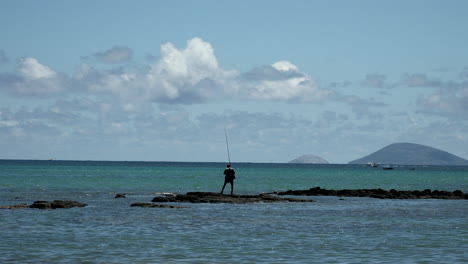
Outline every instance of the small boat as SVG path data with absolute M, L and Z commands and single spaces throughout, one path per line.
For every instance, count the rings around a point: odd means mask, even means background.
M 379 163 L 369 162 L 366 164 L 370 167 L 379 167 L 380 164 Z

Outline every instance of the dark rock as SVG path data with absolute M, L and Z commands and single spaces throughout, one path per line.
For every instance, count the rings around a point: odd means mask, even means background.
M 425 189 L 422 193 L 426 195 L 431 195 L 432 193 L 433 192 L 429 189 Z
M 323 189 L 319 187 L 315 187 L 308 190 L 289 190 L 285 192 L 279 192 L 275 194 L 282 196 L 286 195 L 307 196 L 328 196 L 351 197 L 369 197 L 383 199 L 468 199 L 468 195 L 459 190 L 452 192 L 444 191 L 440 191 L 436 190 L 432 191 L 429 189 L 422 191 L 417 190 L 413 191 L 398 191 L 394 189 L 388 191 L 381 189 L 363 189 L 351 190 L 347 189 L 339 190 L 331 190 Z
M 46 201 L 35 201 L 31 206 L 30 204 L 29 208 L 42 209 L 51 209 L 64 208 L 83 207 L 87 206 L 87 204 L 77 202 L 73 201 L 68 201 L 56 200 L 52 202 Z
M 452 194 L 453 194 L 453 196 L 458 198 L 460 199 L 464 199 L 464 194 L 463 192 L 459 190 L 455 190 Z
M 175 197 L 171 195 L 172 196 L 158 196 L 153 198 L 152 202 L 176 202 Z
M 80 203 L 75 201 L 68 201 L 56 200 L 52 202 L 51 205 L 53 209 L 62 208 L 67 208 L 80 207 L 84 207 L 88 205 L 84 203 Z
M 179 194 L 174 197 L 174 200 L 180 202 L 189 202 L 194 203 L 198 201 L 198 202 L 202 202 L 199 200 L 203 197 L 200 196 L 188 195 Z
M 31 207 L 29 208 L 42 209 L 52 209 L 52 207 L 51 202 L 47 201 L 36 201 L 28 207 Z
M 186 194 L 180 194 L 173 197 L 155 197 L 152 202 L 171 202 L 194 203 L 222 203 L 243 204 L 265 202 L 263 203 L 286 202 L 313 202 L 313 200 L 307 199 L 287 198 L 279 197 L 275 195 L 268 194 L 248 195 L 226 195 L 218 193 L 206 192 L 190 192 Z
M 0 206 L 0 209 L 18 209 L 29 208 L 29 205 L 25 203 L 20 203 L 22 204 L 7 206 Z
M 175 208 L 177 209 L 188 208 L 190 207 L 178 206 L 164 205 L 152 203 L 143 203 L 139 202 L 137 203 L 132 203 L 131 206 L 132 207 L 152 208 Z
M 120 194 L 115 194 L 117 195 L 113 198 L 126 198 L 126 195 L 124 194 L 118 193 Z

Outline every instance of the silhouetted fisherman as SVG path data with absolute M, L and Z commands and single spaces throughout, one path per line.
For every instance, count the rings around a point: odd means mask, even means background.
M 222 188 L 221 195 L 222 193 L 223 195 L 224 189 L 227 183 L 230 183 L 231 185 L 231 194 L 233 194 L 234 182 L 235 176 L 235 172 L 233 168 L 232 168 L 230 164 L 227 164 L 227 168 L 224 171 L 225 179 L 224 184 Z

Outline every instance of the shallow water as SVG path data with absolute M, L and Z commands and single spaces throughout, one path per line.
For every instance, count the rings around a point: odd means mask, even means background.
M 220 204 L 184 204 L 187 209 L 139 208 L 129 207 L 132 202 L 149 202 L 157 192 L 218 191 L 222 186 L 223 164 L 187 163 L 55 162 L 25 162 L 1 161 L 0 166 L 0 205 L 47 200 L 63 199 L 89 203 L 88 207 L 45 211 L 28 209 L 20 210 L 0 210 L 0 263 L 286 263 L 467 263 L 468 205 L 467 200 L 383 200 L 368 198 L 300 197 L 317 200 L 315 203 L 248 204 L 244 205 Z M 468 184 L 468 169 L 464 168 L 397 168 L 392 172 L 357 166 L 332 165 L 326 166 L 307 166 L 283 164 L 237 164 L 236 193 L 268 192 L 273 190 L 304 189 L 316 186 L 332 189 L 352 188 L 417 189 L 461 190 L 466 192 Z M 127 199 L 113 199 L 114 195 L 120 192 L 128 193 Z

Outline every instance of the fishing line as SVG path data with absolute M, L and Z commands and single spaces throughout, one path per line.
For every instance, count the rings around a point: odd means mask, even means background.
M 228 164 L 232 163 L 230 161 L 230 153 L 229 149 L 228 138 L 226 129 L 226 125 L 224 128 L 225 136 L 226 144 L 227 152 L 228 160 Z

